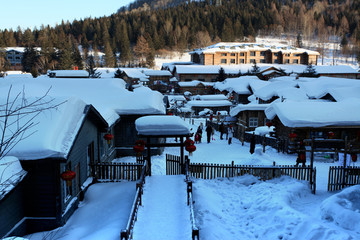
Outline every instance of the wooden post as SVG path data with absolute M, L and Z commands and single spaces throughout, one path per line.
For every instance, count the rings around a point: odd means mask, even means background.
M 312 187 L 313 181 L 313 170 L 314 154 L 314 144 L 315 138 L 313 135 L 311 143 L 311 151 L 310 166 L 310 184 Z
M 265 153 L 265 141 L 266 143 L 265 139 L 266 141 L 265 136 L 264 134 L 263 139 L 263 144 L 262 142 L 263 148 L 263 153 Z
M 184 137 L 180 137 L 180 145 L 181 143 L 180 151 L 180 155 L 181 169 L 181 173 L 184 174 L 185 174 L 185 169 L 184 164 L 185 166 L 184 153 Z
M 151 138 L 147 137 L 147 144 L 148 144 L 147 148 L 148 158 L 147 157 L 148 162 L 147 160 L 148 168 L 149 176 L 151 176 L 151 149 L 149 145 L 150 145 L 150 139 Z
M 342 182 L 342 188 L 346 187 L 345 186 L 346 179 L 345 172 L 347 170 L 345 170 L 347 166 L 346 165 L 347 160 L 348 144 L 348 138 L 349 137 L 345 136 L 345 140 L 344 153 L 343 165 L 342 174 L 343 177 Z

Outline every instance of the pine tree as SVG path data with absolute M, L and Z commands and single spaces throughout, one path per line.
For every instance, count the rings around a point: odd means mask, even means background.
M 95 65 L 96 67 L 94 57 L 91 55 L 90 55 L 87 60 L 86 65 L 86 72 L 87 70 L 89 74 L 89 78 L 100 78 L 101 73 L 99 72 L 97 72 L 97 67 L 96 69 Z
M 106 42 L 104 48 L 105 57 L 104 55 L 105 61 L 105 66 L 108 67 L 115 67 L 116 63 L 116 60 L 114 54 L 112 50 L 109 42 Z
M 221 67 L 219 70 L 219 73 L 216 79 L 216 81 L 222 82 L 227 78 L 227 74 L 226 76 L 224 68 Z
M 23 55 L 22 64 L 24 73 L 25 72 L 31 72 L 34 67 L 35 67 L 38 57 L 38 56 L 34 47 L 32 46 L 30 46 L 25 48 Z
M 249 72 L 253 75 L 255 75 L 259 73 L 260 72 L 260 68 L 257 66 L 256 61 L 252 67 L 251 71 Z

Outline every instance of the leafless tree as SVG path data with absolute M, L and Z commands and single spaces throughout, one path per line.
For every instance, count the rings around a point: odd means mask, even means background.
M 36 121 L 37 116 L 46 110 L 55 109 L 60 106 L 63 102 L 56 103 L 54 98 L 52 98 L 48 95 L 51 89 L 51 87 L 40 97 L 34 99 L 25 97 L 25 86 L 20 92 L 13 94 L 13 88 L 11 84 L 7 93 L 4 103 L 0 103 L 0 130 L 1 128 L 0 137 L 0 160 L 4 157 L 21 141 L 29 137 L 35 133 L 34 127 L 40 123 Z

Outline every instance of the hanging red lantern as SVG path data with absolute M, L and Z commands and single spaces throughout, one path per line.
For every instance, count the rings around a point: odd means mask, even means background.
M 142 151 L 143 152 L 145 149 L 145 141 L 143 140 L 138 140 L 135 142 L 135 146 L 133 148 L 135 152 L 136 152 L 139 157 Z
M 269 128 L 273 125 L 272 122 L 268 121 L 270 122 L 266 122 L 266 126 L 270 127 Z
M 75 178 L 76 174 L 75 172 L 70 170 L 67 170 L 60 175 L 62 179 L 66 181 L 68 186 L 71 186 L 71 181 Z
M 295 133 L 291 133 L 290 132 L 289 137 L 291 140 L 292 142 L 297 136 L 297 134 Z
M 108 141 L 107 142 L 110 146 L 111 140 L 112 140 L 114 136 L 112 134 L 108 133 L 104 135 L 104 139 Z
M 357 154 L 351 154 L 351 158 L 353 162 L 356 162 L 357 160 Z
M 333 138 L 335 134 L 333 134 L 335 133 L 331 131 L 327 133 L 328 138 L 331 139 Z
M 194 145 L 194 141 L 188 137 L 187 138 L 184 142 L 185 146 L 185 150 L 189 152 L 189 156 L 192 156 L 192 151 L 193 153 L 196 149 L 196 146 Z

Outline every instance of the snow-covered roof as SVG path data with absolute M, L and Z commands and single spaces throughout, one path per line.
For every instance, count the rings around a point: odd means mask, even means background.
M 167 95 L 169 101 L 186 101 L 185 97 L 182 95 Z
M 252 103 L 248 104 L 239 104 L 235 107 L 230 110 L 230 114 L 229 115 L 233 117 L 240 113 L 240 112 L 245 111 L 249 111 L 253 110 L 258 111 L 264 111 L 268 106 L 269 108 L 269 104 L 257 104 Z
M 331 89 L 328 90 L 328 92 L 337 102 L 353 98 L 358 100 L 356 101 L 360 101 L 360 86 L 356 86 L 358 87 L 343 87 Z
M 143 73 L 144 69 L 140 68 L 141 69 L 133 68 L 120 68 L 121 71 L 124 71 L 129 78 L 138 79 L 147 79 L 150 77 L 148 76 Z
M 301 48 L 296 48 L 291 46 L 280 44 L 275 44 L 271 45 L 260 43 L 249 43 L 229 42 L 221 42 L 204 48 L 194 50 L 188 54 L 195 54 L 193 53 L 202 54 L 214 54 L 217 52 L 238 52 L 261 51 L 265 51 L 269 50 L 273 52 L 292 53 L 292 54 L 301 53 L 307 53 L 310 55 L 320 55 L 319 52 Z
M 346 100 L 348 101 L 336 102 L 322 102 L 316 101 L 294 102 L 283 102 L 271 104 L 265 111 L 267 118 L 272 119 L 277 115 L 284 126 L 291 127 L 311 127 L 342 126 L 360 126 L 360 110 L 360 102 L 358 101 Z
M 202 84 L 203 82 L 197 80 L 193 80 L 193 81 L 182 82 L 178 82 L 178 85 L 181 87 L 195 87 L 199 85 L 204 85 Z
M 137 131 L 139 135 L 148 136 L 167 136 L 186 135 L 190 135 L 190 128 L 188 124 L 178 116 L 169 116 L 147 116 L 139 118 L 135 121 L 135 126 Z
M 85 70 L 51 70 L 53 71 L 49 71 L 48 74 L 55 74 L 56 77 L 81 77 L 85 78 L 89 77 L 89 73 Z
M 201 100 L 205 101 L 214 100 L 227 100 L 227 97 L 225 95 L 221 94 L 214 94 L 212 95 L 196 95 L 191 97 L 192 100 Z
M 280 97 L 290 91 L 295 92 L 297 91 L 293 91 L 297 85 L 298 84 L 294 81 L 274 81 L 276 82 L 271 82 L 267 85 L 261 88 L 256 90 L 254 93 L 255 96 L 261 99 L 266 101 L 271 99 L 271 98 L 275 96 Z M 298 94 L 302 94 L 306 99 L 306 93 L 302 92 Z
M 17 157 L 8 156 L 10 157 L 5 157 L 1 159 L 0 164 L 0 200 L 16 186 L 24 177 L 27 173 L 28 172 L 24 171 Z
M 0 81 L 0 93 L 5 97 L 11 84 L 14 92 L 21 92 L 24 86 L 27 96 L 41 96 L 51 87 L 49 94 L 52 97 L 76 97 L 88 104 L 92 104 L 108 123 L 110 127 L 113 124 L 119 119 L 119 115 L 127 115 L 134 114 L 138 115 L 153 114 L 165 114 L 165 108 L 163 102 L 163 95 L 157 91 L 153 91 L 146 87 L 140 86 L 132 92 L 125 89 L 125 83 L 122 79 L 114 78 L 88 79 L 83 79 L 69 78 L 63 79 L 49 78 L 45 76 L 34 79 L 24 79 L 20 78 Z
M 232 106 L 232 103 L 230 101 L 226 100 L 217 100 L 199 101 L 195 100 L 193 101 L 189 101 L 186 105 L 189 107 L 217 107 L 228 106 Z
M 173 75 L 168 71 L 166 70 L 158 70 L 149 69 L 141 71 L 146 75 L 149 76 L 169 76 L 169 77 Z
M 214 88 L 223 91 L 225 90 L 229 92 L 235 92 L 238 94 L 251 94 L 250 88 L 250 84 L 251 82 L 260 81 L 265 83 L 265 81 L 259 80 L 259 78 L 255 76 L 240 76 L 242 77 L 234 78 L 228 78 L 226 79 L 222 82 L 217 82 L 214 84 Z

